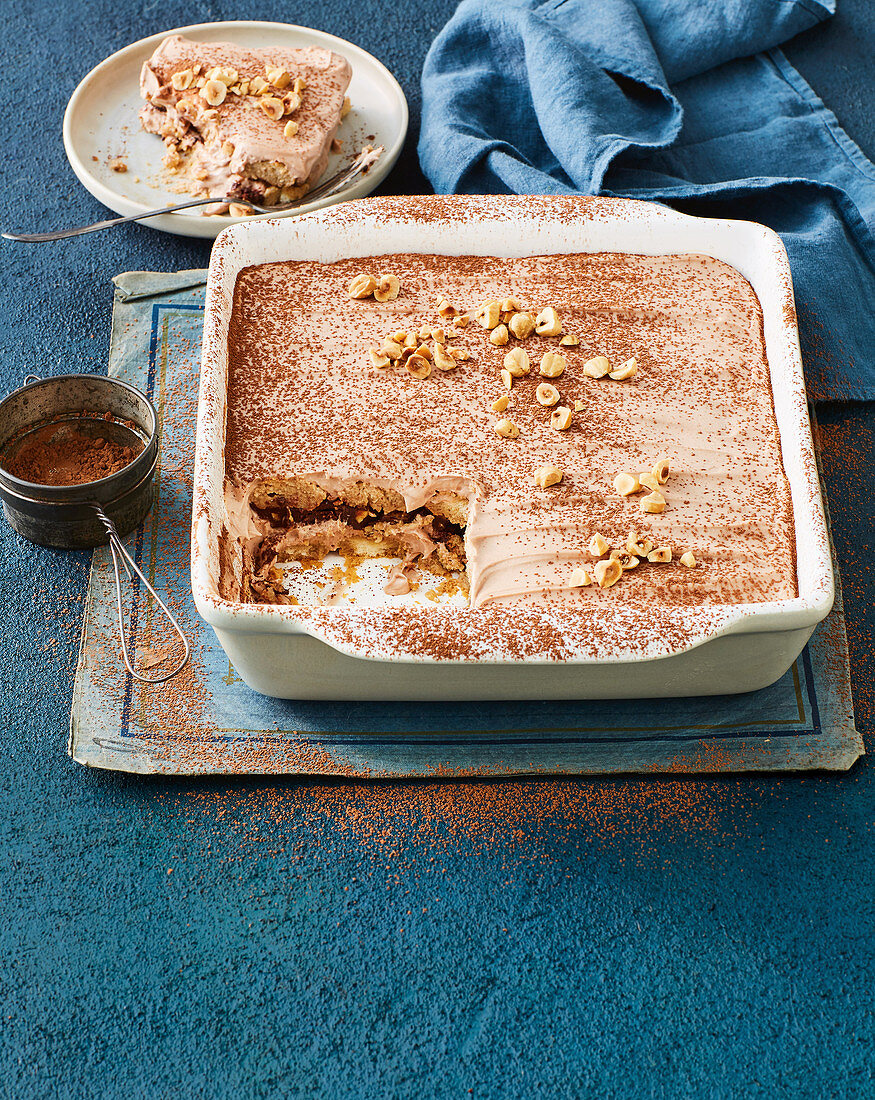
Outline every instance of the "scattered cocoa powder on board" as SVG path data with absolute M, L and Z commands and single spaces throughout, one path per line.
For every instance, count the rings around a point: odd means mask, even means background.
M 46 425 L 28 435 L 11 458 L 3 460 L 3 465 L 10 474 L 30 483 L 54 486 L 80 485 L 102 479 L 124 468 L 142 452 L 144 445 L 130 429 L 113 423 L 113 433 L 125 431 L 130 440 L 128 444 L 101 434 L 88 435 L 67 421 Z M 108 413 L 103 419 L 113 420 Z

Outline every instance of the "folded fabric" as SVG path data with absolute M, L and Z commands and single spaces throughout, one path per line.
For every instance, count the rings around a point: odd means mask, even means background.
M 815 400 L 875 398 L 875 168 L 776 46 L 835 12 L 833 0 L 728 0 L 720 4 L 686 0 L 465 0 L 430 49 L 423 72 L 423 115 L 419 151 L 422 168 L 438 193 L 603 194 L 663 202 L 692 214 L 750 219 L 770 225 L 785 241 L 793 272 L 809 392 Z

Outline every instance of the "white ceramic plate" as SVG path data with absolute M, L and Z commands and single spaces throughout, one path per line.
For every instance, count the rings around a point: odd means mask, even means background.
M 371 55 L 351 43 L 323 32 L 289 24 L 251 21 L 227 21 L 176 28 L 135 42 L 107 58 L 82 80 L 71 97 L 64 117 L 63 138 L 68 159 L 78 179 L 95 198 L 125 217 L 192 198 L 169 189 L 173 177 L 166 174 L 160 161 L 165 149 L 159 137 L 141 130 L 138 115 L 143 102 L 139 89 L 140 68 L 164 38 L 175 33 L 200 41 L 229 41 L 245 47 L 322 47 L 345 56 L 353 68 L 348 92 L 353 106 L 337 133 L 344 143 L 343 153 L 331 155 L 323 179 L 335 175 L 364 144 L 384 146 L 384 152 L 375 166 L 340 192 L 283 214 L 262 215 L 258 218 L 296 216 L 343 200 L 367 196 L 380 184 L 396 162 L 406 135 L 409 111 L 401 87 L 389 71 Z M 206 216 L 194 210 L 149 219 L 141 224 L 184 236 L 212 238 L 237 219 L 226 216 Z M 108 163 L 119 156 L 128 165 L 125 173 L 113 172 Z

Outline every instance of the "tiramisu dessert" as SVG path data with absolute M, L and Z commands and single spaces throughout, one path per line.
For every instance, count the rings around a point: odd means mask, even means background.
M 332 51 L 312 47 L 296 49 L 248 49 L 229 43 L 201 43 L 176 35 L 165 39 L 142 68 L 141 92 L 146 101 L 140 116 L 143 128 L 162 137 L 166 147 L 163 163 L 184 182 L 185 189 L 204 196 L 235 197 L 270 205 L 303 197 L 324 172 L 338 127 L 349 106 L 345 93 L 352 74 L 347 60 Z
M 416 587 L 465 595 L 471 609 L 492 605 L 554 607 L 610 600 L 641 606 L 733 604 L 791 598 L 797 594 L 792 507 L 772 399 L 759 302 L 751 286 L 731 267 L 707 256 L 591 254 L 505 258 L 405 254 L 322 262 L 279 262 L 247 268 L 238 275 L 230 325 L 226 457 L 227 528 L 224 534 L 222 595 L 247 602 L 296 603 L 286 578 L 336 553 L 354 565 L 373 555 L 385 560 L 385 592 L 401 596 Z

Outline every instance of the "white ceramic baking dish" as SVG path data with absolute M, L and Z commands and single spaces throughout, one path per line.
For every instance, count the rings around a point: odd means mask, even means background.
M 257 691 L 279 697 L 321 699 L 473 699 L 649 697 L 735 693 L 767 686 L 786 672 L 832 604 L 834 592 L 829 544 L 810 430 L 789 266 L 781 241 L 771 230 L 754 223 L 693 218 L 643 202 L 592 198 L 463 196 L 362 200 L 293 220 L 239 224 L 221 233 L 212 252 L 207 293 L 194 483 L 192 578 L 195 603 L 244 681 Z M 604 614 L 623 615 L 624 641 L 608 650 L 587 648 L 585 638 L 570 638 L 574 656 L 559 661 L 547 655 L 515 660 L 497 637 L 493 653 L 466 660 L 429 659 L 407 650 L 401 637 L 380 629 L 381 607 L 325 608 L 313 616 L 296 607 L 243 604 L 223 599 L 218 590 L 220 530 L 225 518 L 223 490 L 228 330 L 236 276 L 244 266 L 288 259 L 323 260 L 403 252 L 505 256 L 611 251 L 645 254 L 704 253 L 734 266 L 752 285 L 760 300 L 784 465 L 791 486 L 797 545 L 798 597 L 769 603 L 667 609 L 661 620 L 672 628 L 654 633 L 652 610 L 607 609 Z M 418 615 L 439 615 L 441 610 L 421 608 Z M 681 647 L 666 639 L 684 636 Z

